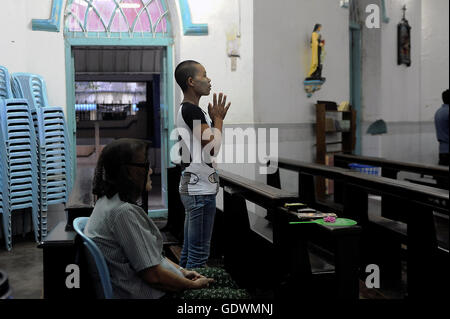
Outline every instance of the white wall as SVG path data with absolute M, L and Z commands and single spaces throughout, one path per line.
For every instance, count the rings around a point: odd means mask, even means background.
M 314 104 L 317 100 L 324 99 L 340 102 L 349 99 L 349 46 L 348 11 L 340 8 L 339 1 L 331 0 L 312 1 L 308 0 L 285 0 L 281 1 L 265 0 L 259 0 L 254 2 L 254 55 L 255 59 L 254 78 L 254 110 L 256 123 L 315 123 L 315 113 Z M 325 47 L 326 53 L 322 76 L 326 77 L 326 82 L 320 91 L 316 92 L 311 98 L 307 98 L 304 88 L 303 82 L 309 70 L 311 57 L 310 39 L 315 23 L 322 23 L 322 36 L 326 43 Z
M 363 119 L 367 121 L 373 121 L 380 118 L 388 122 L 419 121 L 420 117 L 420 69 L 421 63 L 420 59 L 421 37 L 421 0 L 408 0 L 402 1 L 394 0 L 386 2 L 388 15 L 390 19 L 390 23 L 381 23 L 381 29 L 369 29 L 363 26 L 363 47 L 362 51 L 363 59 L 362 67 L 363 71 Z M 403 65 L 397 65 L 397 25 L 402 17 L 402 7 L 404 3 L 407 7 L 406 17 L 411 27 L 411 55 L 412 63 L 410 67 Z M 364 0 L 363 4 L 375 3 L 381 6 L 380 0 Z M 360 8 L 364 12 L 365 4 Z
M 363 155 L 379 156 L 402 161 L 436 164 L 438 156 L 438 146 L 434 130 L 433 119 L 434 113 L 441 104 L 441 92 L 448 87 L 448 61 L 449 57 L 448 44 L 449 33 L 448 26 L 449 3 L 445 0 L 427 1 L 421 0 L 387 1 L 387 12 L 391 22 L 381 24 L 381 29 L 371 29 L 363 28 L 363 61 L 362 65 L 363 75 L 363 135 L 369 124 L 378 119 L 382 119 L 387 122 L 388 134 L 376 136 L 362 135 Z M 397 24 L 401 21 L 403 4 L 407 5 L 406 18 L 411 26 L 411 50 L 412 66 L 397 65 Z M 364 0 L 361 4 L 375 3 L 380 4 L 380 0 Z
M 186 59 L 195 59 L 205 65 L 208 75 L 212 78 L 213 92 L 225 92 L 232 103 L 227 119 L 227 123 L 253 123 L 253 0 L 241 0 L 241 58 L 238 59 L 236 72 L 231 72 L 231 60 L 226 54 L 226 30 L 233 25 L 239 26 L 238 0 L 189 0 L 193 23 L 208 23 L 209 29 L 209 36 L 186 36 L 182 35 L 180 16 L 176 13 L 171 16 L 175 31 L 175 65 L 179 62 Z M 10 73 L 17 72 L 37 73 L 44 77 L 47 85 L 49 102 L 52 105 L 59 105 L 65 108 L 66 102 L 64 42 L 61 21 L 61 32 L 57 33 L 31 30 L 31 18 L 45 19 L 50 16 L 52 0 L 31 1 L 27 0 L 2 0 L 0 15 L 0 64 L 8 68 Z M 169 8 L 177 10 L 178 1 L 168 0 Z M 181 101 L 180 92 L 176 92 L 175 98 L 176 105 Z M 201 101 L 203 107 L 207 106 L 208 99 L 204 97 Z
M 434 114 L 443 102 L 441 96 L 443 91 L 449 88 L 449 1 L 443 0 L 426 1 L 422 0 L 422 22 L 421 65 L 421 109 L 420 120 L 425 123 L 421 125 L 421 135 L 420 143 L 421 147 L 420 162 L 433 163 L 437 163 L 438 159 L 438 149 L 439 145 L 436 137 L 434 123 Z M 424 127 L 428 127 L 428 130 L 422 129 Z
M 0 65 L 4 66 L 8 69 L 10 73 L 19 72 L 35 73 L 43 76 L 47 87 L 48 98 L 50 105 L 66 107 L 65 70 L 65 63 L 63 33 L 61 23 L 61 32 L 57 33 L 53 32 L 31 31 L 31 19 L 49 19 L 52 5 L 52 0 L 41 0 L 37 1 L 21 0 L 2 0 L 0 14 Z
M 390 19 L 390 23 L 381 25 L 381 93 L 380 97 L 381 107 L 381 118 L 390 122 L 407 121 L 420 121 L 420 69 L 421 61 L 420 57 L 421 39 L 421 0 L 406 0 L 404 1 L 397 0 L 393 1 L 386 1 Z M 407 7 L 406 17 L 411 27 L 411 57 L 412 63 L 410 67 L 403 65 L 397 65 L 397 25 L 400 21 L 403 13 L 401 9 L 405 3 Z
M 227 42 L 226 31 L 233 26 L 239 27 L 239 0 L 189 0 L 191 15 L 193 23 L 207 23 L 209 32 L 207 36 L 182 36 L 182 24 L 179 25 L 179 39 L 176 40 L 177 49 L 175 65 L 184 60 L 192 59 L 202 63 L 205 67 L 208 75 L 212 81 L 212 92 L 222 92 L 226 94 L 228 99 L 232 104 L 224 124 L 253 123 L 253 117 L 253 0 L 241 0 L 241 55 L 237 62 L 237 68 L 236 72 L 231 72 L 231 59 L 226 55 Z M 208 102 L 212 101 L 212 94 L 208 97 L 203 97 L 200 101 L 200 106 L 206 110 Z M 181 90 L 176 86 L 177 91 L 176 100 L 177 107 L 182 98 Z
M 435 113 L 442 103 L 441 95 L 444 90 L 449 88 L 449 0 L 434 0 L 432 1 L 422 1 L 422 33 L 421 60 L 422 62 L 421 75 L 422 88 L 421 93 L 421 121 L 433 121 Z
M 315 104 L 317 100 L 330 100 L 338 102 L 349 100 L 349 39 L 348 10 L 340 8 L 339 1 L 331 0 L 284 0 L 280 1 L 266 0 L 256 0 L 254 5 L 254 127 L 277 128 L 279 137 L 278 152 L 280 157 L 291 158 L 310 162 L 315 158 L 315 135 L 314 131 L 315 115 Z M 306 94 L 303 83 L 310 68 L 311 54 L 310 39 L 315 23 L 322 23 L 322 36 L 326 43 L 325 48 L 326 56 L 323 62 L 323 71 L 322 76 L 326 78 L 326 84 L 309 99 Z M 282 173 L 281 179 L 282 189 L 297 192 L 297 175 Z M 263 217 L 266 211 L 256 207 L 255 213 Z M 256 179 L 264 182 L 267 177 L 255 174 Z

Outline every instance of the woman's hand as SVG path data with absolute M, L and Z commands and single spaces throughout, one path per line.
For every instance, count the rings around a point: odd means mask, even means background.
M 183 269 L 182 271 L 181 271 L 185 278 L 193 280 L 196 280 L 200 278 L 204 278 L 206 277 L 200 274 L 195 271 L 192 271 Z
M 214 282 L 214 279 L 210 278 L 202 277 L 192 281 L 192 285 L 191 288 L 194 289 L 200 289 L 209 287 L 209 284 Z

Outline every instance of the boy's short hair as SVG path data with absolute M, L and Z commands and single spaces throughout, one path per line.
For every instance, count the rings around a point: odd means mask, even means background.
M 194 77 L 196 74 L 197 70 L 194 66 L 199 64 L 201 63 L 191 60 L 187 60 L 182 62 L 176 67 L 175 72 L 175 78 L 178 84 L 184 93 L 187 89 L 187 81 L 189 77 Z

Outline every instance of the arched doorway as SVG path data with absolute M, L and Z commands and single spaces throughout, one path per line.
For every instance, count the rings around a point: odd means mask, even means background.
M 66 6 L 64 24 L 66 67 L 66 85 L 68 126 L 74 154 L 76 154 L 76 136 L 77 132 L 75 82 L 83 74 L 86 79 L 95 81 L 100 75 L 105 79 L 115 77 L 114 82 L 138 77 L 141 82 L 151 82 L 155 100 L 152 101 L 156 108 L 154 116 L 159 118 L 159 136 L 156 145 L 160 147 L 161 194 L 164 205 L 159 211 L 164 212 L 167 208 L 167 197 L 166 188 L 167 182 L 166 169 L 170 166 L 169 155 L 171 144 L 169 134 L 174 127 L 173 114 L 173 82 L 171 78 L 173 71 L 173 43 L 172 28 L 169 11 L 165 0 L 68 0 Z M 79 72 L 79 61 L 81 52 L 88 52 L 95 55 L 98 64 L 86 65 L 86 72 Z M 116 72 L 101 61 L 112 52 L 117 55 L 115 59 L 120 59 L 122 67 Z M 146 60 L 144 56 L 152 56 L 153 62 L 153 68 L 144 66 Z M 129 52 L 128 61 L 124 63 L 122 56 L 113 52 Z M 138 65 L 135 58 L 136 54 L 141 57 L 142 65 Z M 77 167 L 74 157 L 74 169 Z M 128 64 L 128 69 L 123 66 Z

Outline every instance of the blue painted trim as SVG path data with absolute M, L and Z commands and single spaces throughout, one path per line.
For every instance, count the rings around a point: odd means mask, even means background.
M 389 23 L 390 19 L 387 15 L 386 2 L 386 0 L 381 0 L 382 10 L 382 14 L 383 22 L 385 23 Z
M 89 45 L 98 46 L 109 46 L 114 45 L 121 46 L 169 46 L 173 44 L 173 38 L 155 38 L 151 37 L 145 38 L 122 37 L 121 38 L 117 37 L 104 38 L 82 37 L 76 36 L 66 38 L 70 45 L 75 46 L 91 46 Z
M 190 35 L 197 36 L 208 35 L 208 25 L 206 24 L 194 24 L 192 23 L 191 14 L 188 2 L 188 0 L 179 0 L 179 2 L 181 14 L 183 25 L 183 31 L 184 35 Z
M 359 30 L 361 29 L 361 26 L 359 24 L 352 21 L 349 23 L 350 29 Z
M 38 31 L 59 32 L 60 30 L 60 24 L 62 8 L 62 4 L 63 0 L 53 0 L 52 7 L 51 15 L 50 19 L 32 19 L 32 30 L 34 31 Z
M 121 37 L 102 38 L 84 37 L 73 37 L 67 38 L 67 40 L 72 46 L 85 45 L 89 46 L 92 45 L 102 46 L 105 45 L 142 46 L 169 46 L 173 44 L 173 38 L 155 38 L 151 37 L 145 38 Z
M 304 85 L 316 85 L 320 84 L 320 85 L 325 83 L 327 81 L 325 80 L 304 80 Z
M 166 65 L 167 67 L 167 75 L 168 77 L 166 85 L 167 89 L 167 98 L 166 102 L 168 109 L 167 115 L 168 117 L 168 137 L 167 135 L 168 140 L 167 161 L 167 167 L 176 167 L 170 160 L 170 149 L 175 145 L 175 141 L 170 140 L 170 133 L 175 129 L 174 122 L 175 117 L 174 112 L 175 112 L 174 107 L 174 94 L 175 90 L 174 85 L 175 81 L 173 81 L 174 67 L 174 56 L 173 52 L 174 50 L 173 46 L 167 46 L 167 61 Z
M 362 118 L 361 114 L 362 110 L 361 103 L 362 98 L 361 71 L 361 32 L 360 28 L 354 28 L 350 27 L 349 35 L 350 37 L 349 46 L 350 44 L 350 102 L 352 106 L 356 112 L 356 142 L 354 154 L 357 155 L 361 155 L 362 150 L 361 139 L 361 118 Z M 354 33 L 359 44 L 352 47 L 352 37 Z
M 164 71 L 161 75 L 160 87 L 161 101 L 160 107 L 162 123 L 161 146 L 161 177 L 163 186 L 162 191 L 163 202 L 168 206 L 168 200 L 167 187 L 168 183 L 167 172 L 167 168 L 172 167 L 170 159 L 170 151 L 175 142 L 175 141 L 170 140 L 170 134 L 174 128 L 174 83 L 173 79 L 174 69 L 173 65 L 174 61 L 173 46 L 167 46 L 165 54 L 163 58 Z
M 66 82 L 66 114 L 68 129 L 68 134 L 72 148 L 72 176 L 76 176 L 76 170 L 77 166 L 76 159 L 76 131 L 75 98 L 75 77 L 74 60 L 70 43 L 66 39 L 65 44 L 65 60 Z M 73 182 L 75 179 L 73 177 Z
M 164 62 L 165 78 L 164 86 L 165 88 L 164 104 L 161 102 L 161 109 L 165 111 L 164 122 L 164 127 L 168 129 L 168 134 L 174 127 L 174 96 L 174 82 L 172 78 L 174 70 L 173 63 L 174 54 L 173 53 L 173 39 L 169 38 L 110 38 L 92 38 L 80 37 L 70 38 L 65 39 L 66 83 L 66 99 L 67 103 L 66 112 L 67 120 L 72 144 L 73 154 L 76 154 L 76 129 L 75 106 L 75 77 L 74 62 L 72 54 L 72 46 L 162 46 L 166 47 L 166 57 Z M 169 137 L 164 129 L 161 136 L 162 140 L 161 151 L 162 168 L 164 169 L 172 166 L 169 159 L 170 150 L 170 146 L 176 142 L 168 141 Z M 164 205 L 168 206 L 167 189 L 167 176 L 166 172 L 162 172 L 162 184 L 164 188 L 162 191 Z M 76 176 L 76 156 L 74 156 L 73 163 L 73 176 Z M 167 148 L 163 151 L 163 147 Z

